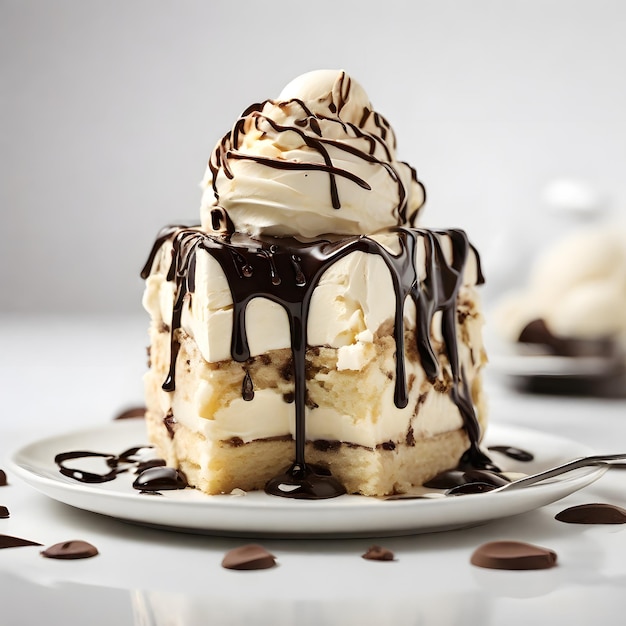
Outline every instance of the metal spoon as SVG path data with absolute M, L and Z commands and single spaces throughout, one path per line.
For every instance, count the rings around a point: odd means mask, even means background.
M 484 492 L 496 492 L 520 489 L 583 467 L 595 465 L 606 465 L 622 468 L 626 467 L 626 463 L 619 463 L 626 460 L 626 453 L 608 455 L 596 455 L 578 458 L 554 467 L 513 481 L 504 485 L 494 487 L 485 484 Z M 445 493 L 405 494 L 399 494 L 384 497 L 385 500 L 420 499 L 441 498 L 447 495 L 462 495 L 464 488 L 475 483 L 468 483 L 449 489 Z
M 626 452 L 621 454 L 603 455 L 593 455 L 572 460 L 550 469 L 518 479 L 507 484 L 496 488 L 495 490 L 500 491 L 515 490 L 529 486 L 550 478 L 556 477 L 579 468 L 595 465 L 609 465 L 623 466 L 617 461 L 626 461 Z

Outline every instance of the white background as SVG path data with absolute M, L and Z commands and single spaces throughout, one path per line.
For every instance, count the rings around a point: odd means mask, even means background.
M 283 85 L 302 72 L 325 67 L 343 68 L 364 85 L 375 107 L 391 121 L 399 137 L 399 156 L 415 166 L 429 193 L 424 217 L 427 225 L 464 227 L 482 252 L 492 290 L 508 269 L 506 254 L 545 223 L 541 192 L 553 178 L 572 177 L 591 183 L 614 213 L 626 212 L 626 4 L 618 0 L 464 0 L 261 2 L 133 0 L 0 0 L 0 159 L 0 203 L 0 312 L 141 314 L 139 272 L 158 229 L 166 223 L 197 219 L 200 195 L 198 185 L 213 146 L 248 104 L 278 95 Z

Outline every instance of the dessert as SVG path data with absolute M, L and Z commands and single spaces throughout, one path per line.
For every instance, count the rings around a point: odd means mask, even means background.
M 610 392 L 611 386 L 624 388 L 626 361 L 626 232 L 616 225 L 606 224 L 576 231 L 558 241 L 535 261 L 526 286 L 503 297 L 493 314 L 494 326 L 509 345 L 516 346 L 520 355 L 565 357 L 568 361 L 561 360 L 562 371 L 552 368 L 545 371 L 537 370 L 536 377 L 550 375 L 551 383 L 558 383 L 560 373 L 576 379 L 576 392 L 585 391 L 585 382 L 600 378 L 606 383 L 599 387 L 588 385 L 591 391 L 596 388 L 599 393 Z
M 151 317 L 149 369 L 145 377 L 147 427 L 150 439 L 169 466 L 182 470 L 190 485 L 210 494 L 259 489 L 292 498 L 331 497 L 345 492 L 376 496 L 404 492 L 455 466 L 491 467 L 479 445 L 487 422 L 480 374 L 486 359 L 481 338 L 482 318 L 476 287 L 482 280 L 478 255 L 462 230 L 430 230 L 414 227 L 426 195 L 414 169 L 395 158 L 395 136 L 388 122 L 374 110 L 361 86 L 341 71 L 325 70 L 302 75 L 287 86 L 278 98 L 250 106 L 213 150 L 205 176 L 200 226 L 168 226 L 160 232 L 141 275 L 147 280 L 143 303 Z

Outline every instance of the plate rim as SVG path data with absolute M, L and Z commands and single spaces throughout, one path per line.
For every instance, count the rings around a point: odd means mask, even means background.
M 93 437 L 104 430 L 109 436 L 129 434 L 137 430 L 142 421 L 138 419 L 114 421 L 73 430 L 27 442 L 11 452 L 7 458 L 10 469 L 31 487 L 46 496 L 69 506 L 124 521 L 178 531 L 230 536 L 282 536 L 291 538 L 302 536 L 309 538 L 335 536 L 383 536 L 415 534 L 470 526 L 537 509 L 558 500 L 593 483 L 609 468 L 594 466 L 524 490 L 465 495 L 460 498 L 429 500 L 410 499 L 390 500 L 350 494 L 329 500 L 311 501 L 273 497 L 259 492 L 242 496 L 200 494 L 197 500 L 178 500 L 158 497 L 139 500 L 137 491 L 124 492 L 103 489 L 98 486 L 70 482 L 60 475 L 58 479 L 37 473 L 30 463 L 25 462 L 32 453 L 70 438 Z M 474 503 L 477 496 L 485 505 L 499 503 L 499 509 L 506 508 L 505 503 L 518 505 L 510 515 L 499 513 L 494 517 L 481 515 L 472 517 L 471 522 L 453 521 L 449 526 L 438 524 L 433 527 L 419 525 L 419 520 L 394 523 L 386 531 L 377 521 L 382 510 L 388 518 L 398 514 L 404 519 L 413 512 L 418 518 L 421 511 L 433 512 L 435 506 L 444 506 L 452 513 L 465 508 L 463 503 Z M 270 522 L 287 513 L 292 522 L 271 532 L 266 520 L 256 528 L 220 529 L 220 522 L 175 524 L 147 521 L 155 511 L 168 512 L 159 516 L 159 520 L 164 521 L 169 518 L 172 511 L 210 512 L 218 517 L 251 513 L 269 518 Z M 490 423 L 484 436 L 487 440 L 501 431 L 509 436 L 514 435 L 550 439 L 573 446 L 577 456 L 594 452 L 588 445 L 555 434 L 521 426 Z M 351 532 L 341 522 L 314 529 L 304 523 L 306 513 L 315 513 L 322 510 L 334 517 L 367 511 L 377 519 Z M 131 502 L 137 505 L 131 508 L 147 511 L 150 515 L 135 515 L 125 516 L 101 510 L 109 502 L 115 504 Z M 80 505 L 75 502 L 82 496 L 86 499 L 96 498 L 100 503 L 98 507 Z M 541 493 L 540 504 L 519 506 L 524 501 Z

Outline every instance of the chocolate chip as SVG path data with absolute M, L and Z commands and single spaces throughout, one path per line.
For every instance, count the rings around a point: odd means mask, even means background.
M 563 510 L 554 517 L 559 521 L 576 524 L 622 524 L 626 523 L 626 509 L 614 505 L 602 503 L 590 503 L 571 507 Z
M 334 451 L 338 450 L 341 446 L 341 442 L 336 440 L 332 440 L 318 439 L 313 441 L 313 445 L 315 449 L 323 452 Z
M 377 545 L 373 545 L 361 557 L 368 560 L 387 561 L 391 561 L 395 558 L 393 552 L 383 547 Z
M 557 561 L 557 554 L 553 551 L 536 545 L 515 541 L 494 541 L 482 545 L 474 551 L 470 560 L 473 565 L 484 568 L 512 570 L 525 570 L 546 569 L 555 566 Z
M 6 474 L 4 471 L 0 469 L 0 486 L 5 486 L 8 484 Z
M 74 540 L 55 544 L 41 552 L 42 556 L 55 559 L 78 559 L 89 558 L 98 555 L 98 551 L 96 547 L 89 543 L 81 540 Z
M 228 569 L 245 570 L 268 569 L 276 565 L 275 557 L 264 548 L 257 544 L 247 544 L 234 549 L 227 552 L 222 561 L 222 567 Z
M 163 422 L 168 432 L 170 439 L 174 438 L 177 427 L 177 421 L 174 416 L 172 411 L 170 410 L 163 419 Z
M 137 418 L 143 418 L 145 415 L 146 409 L 145 405 L 140 407 L 133 407 L 122 411 L 114 417 L 114 420 L 119 420 Z
M 9 511 L 7 507 L 5 506 L 0 505 L 0 519 L 5 519 L 10 517 Z
M 0 549 L 4 548 L 8 548 L 24 546 L 32 546 L 34 545 L 39 546 L 43 544 L 23 539 L 17 537 L 13 537 L 8 535 L 0 535 Z

